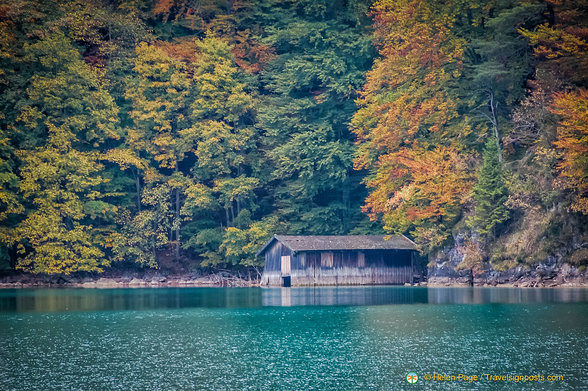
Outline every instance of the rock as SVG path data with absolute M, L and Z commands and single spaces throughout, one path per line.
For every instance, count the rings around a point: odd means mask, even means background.
M 98 288 L 109 288 L 118 287 L 119 283 L 115 280 L 110 278 L 100 278 L 92 283 L 85 283 L 82 285 L 92 285 Z
M 128 285 L 132 287 L 133 286 L 137 287 L 138 286 L 145 286 L 146 284 L 147 283 L 143 280 L 136 278 L 134 278 L 130 281 L 129 281 Z

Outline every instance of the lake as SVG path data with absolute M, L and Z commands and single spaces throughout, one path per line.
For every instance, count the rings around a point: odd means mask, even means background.
M 0 289 L 0 390 L 396 390 L 426 389 L 451 390 L 588 389 L 588 289 L 449 288 L 399 287 L 325 287 L 321 288 L 167 288 L 123 289 Z M 415 384 L 409 384 L 405 378 L 412 371 L 419 377 Z

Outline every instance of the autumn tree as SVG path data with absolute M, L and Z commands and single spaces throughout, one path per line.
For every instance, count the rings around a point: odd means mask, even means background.
M 583 2 L 575 1 L 563 2 L 547 1 L 547 10 L 544 23 L 533 29 L 520 29 L 522 36 L 528 38 L 538 62 L 537 71 L 537 78 L 532 85 L 532 98 L 536 102 L 541 102 L 541 106 L 532 104 L 529 108 L 541 107 L 546 111 L 557 116 L 548 127 L 542 128 L 543 137 L 555 145 L 560 153 L 554 165 L 564 185 L 572 194 L 571 206 L 573 210 L 586 214 L 588 210 L 586 202 L 586 94 L 588 66 L 588 46 L 585 33 L 587 26 L 585 15 L 586 10 Z M 529 118 L 534 121 L 536 117 Z
M 77 151 L 71 144 L 75 139 L 72 133 L 67 130 L 49 125 L 49 137 L 46 146 L 37 148 L 31 152 L 20 154 L 23 161 L 21 189 L 26 200 L 32 202 L 33 209 L 15 230 L 14 241 L 19 243 L 18 249 L 20 257 L 17 268 L 38 273 L 53 274 L 60 273 L 69 274 L 76 271 L 101 271 L 110 264 L 104 253 L 101 234 L 90 224 L 86 223 L 88 208 L 100 207 L 103 214 L 116 210 L 114 206 L 100 200 L 100 193 L 95 190 L 104 180 L 99 174 L 102 167 L 97 161 L 97 153 Z
M 103 167 L 99 164 L 97 151 L 93 151 L 109 139 L 118 138 L 117 113 L 113 100 L 105 90 L 96 74 L 81 59 L 79 53 L 64 34 L 56 32 L 33 44 L 25 45 L 24 59 L 36 72 L 31 79 L 17 121 L 11 129 L 12 142 L 18 141 L 21 148 L 17 153 L 22 162 L 20 189 L 26 201 L 26 217 L 15 229 L 11 239 L 19 248 L 19 268 L 42 273 L 70 273 L 78 270 L 99 271 L 110 262 L 105 258 L 99 239 L 101 235 L 90 222 L 96 214 L 102 218 L 116 210 L 103 193 L 101 186 L 105 181 L 100 174 Z
M 461 11 L 457 2 L 443 5 L 425 1 L 379 1 L 374 6 L 375 36 L 381 55 L 368 75 L 359 100 L 360 108 L 353 117 L 352 126 L 357 138 L 356 169 L 370 169 L 366 182 L 371 191 L 364 208 L 372 219 L 382 218 L 389 232 L 411 232 L 424 251 L 428 252 L 442 244 L 447 238 L 452 226 L 461 213 L 461 206 L 466 200 L 472 181 L 467 162 L 466 139 L 475 135 L 466 118 L 459 116 L 458 108 L 460 102 L 454 92 L 463 71 L 463 53 L 466 42 L 454 33 L 454 24 Z
M 572 190 L 574 197 L 571 207 L 576 211 L 588 215 L 588 90 L 584 89 L 570 92 L 560 92 L 555 94 L 551 110 L 560 116 L 561 120 L 557 129 L 557 139 L 554 144 L 562 151 L 561 163 L 557 165 L 561 175 L 566 180 L 566 187 Z

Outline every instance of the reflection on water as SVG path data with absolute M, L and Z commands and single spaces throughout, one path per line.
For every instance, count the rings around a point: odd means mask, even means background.
M 257 289 L 245 288 L 139 288 L 137 289 L 44 289 L 0 290 L 0 312 L 30 312 L 89 311 L 118 310 L 141 310 L 175 308 L 194 308 L 198 307 L 213 308 L 238 308 L 261 307 L 261 297 Z
M 360 306 L 406 304 L 486 304 L 493 303 L 516 304 L 551 303 L 588 303 L 588 289 L 576 288 L 542 289 L 508 288 L 440 288 L 373 286 L 371 287 L 317 287 L 283 288 L 162 288 L 126 289 L 21 289 L 0 290 L 0 312 L 46 312 L 124 310 L 140 310 L 174 308 L 252 308 L 266 306 Z
M 551 303 L 583 303 L 588 302 L 588 289 L 574 288 L 538 289 L 534 288 L 428 288 L 428 303 L 433 304 L 486 304 L 493 303 L 516 304 Z
M 313 306 L 368 305 L 411 304 L 421 303 L 425 304 L 428 302 L 427 293 L 427 288 L 391 287 L 306 287 L 302 288 L 271 288 L 262 290 L 262 304 L 265 306 Z

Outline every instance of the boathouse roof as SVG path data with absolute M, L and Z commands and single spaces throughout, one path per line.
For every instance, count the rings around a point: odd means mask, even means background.
M 260 256 L 275 241 L 279 241 L 293 252 L 304 251 L 321 251 L 344 250 L 416 250 L 416 246 L 414 242 L 402 235 L 358 235 L 336 236 L 304 236 L 282 235 L 274 235 L 258 252 L 255 256 Z

